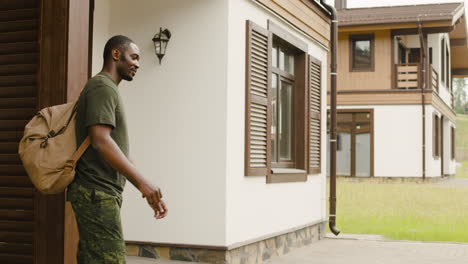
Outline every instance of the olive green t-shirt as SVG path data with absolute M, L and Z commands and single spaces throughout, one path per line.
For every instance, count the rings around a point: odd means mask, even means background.
M 85 86 L 78 100 L 76 119 L 76 137 L 78 147 L 88 135 L 88 127 L 94 125 L 107 125 L 112 127 L 111 137 L 127 157 L 129 152 L 127 128 L 122 101 L 117 86 L 108 74 L 102 72 L 89 80 Z M 107 164 L 107 163 L 91 145 L 86 151 L 78 162 L 76 169 L 76 175 L 73 184 L 78 184 L 88 188 L 100 190 L 112 195 L 121 197 L 126 180 L 125 176 L 119 173 Z

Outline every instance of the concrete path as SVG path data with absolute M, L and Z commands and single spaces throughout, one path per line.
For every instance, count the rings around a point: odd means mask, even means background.
M 468 186 L 468 179 L 466 178 L 448 178 L 450 179 L 443 180 L 435 184 L 442 186 L 451 187 L 467 188 Z
M 396 241 L 357 239 L 335 239 L 327 238 L 314 244 L 294 251 L 284 256 L 274 258 L 266 263 L 271 264 L 346 264 L 448 264 L 457 264 L 468 263 L 468 244 L 422 242 Z

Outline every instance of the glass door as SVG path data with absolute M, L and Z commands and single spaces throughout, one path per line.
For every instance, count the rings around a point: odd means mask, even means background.
M 372 138 L 373 136 L 371 118 L 371 113 L 368 109 L 366 112 L 357 112 L 346 110 L 346 112 L 342 111 L 337 114 L 337 176 L 354 177 L 368 177 L 372 176 Z M 327 155 L 327 160 L 328 176 L 330 170 L 329 155 Z M 328 143 L 328 151 L 330 147 Z

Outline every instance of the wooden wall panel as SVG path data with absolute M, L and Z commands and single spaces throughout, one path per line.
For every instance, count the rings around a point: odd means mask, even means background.
M 313 9 L 300 0 L 253 0 L 260 3 L 268 8 L 303 31 L 310 36 L 324 45 L 328 47 L 330 39 L 330 20 L 323 17 L 323 15 L 318 14 L 319 11 Z
M 90 52 L 89 38 L 93 36 L 90 33 L 90 16 L 91 0 L 71 0 L 69 4 L 68 39 L 68 60 L 67 85 L 67 101 L 72 101 L 77 99 L 88 79 Z M 70 203 L 66 201 L 65 206 L 64 231 L 64 263 L 69 264 L 77 264 L 76 256 L 79 237 L 77 226 L 74 213 Z
M 63 103 L 76 99 L 87 79 L 88 69 L 89 4 L 89 0 L 41 0 L 41 17 L 39 69 L 38 102 L 39 108 Z M 76 249 L 73 249 L 74 245 L 69 242 L 77 240 L 77 233 L 72 224 L 74 218 L 68 205 L 68 212 L 66 216 L 65 194 L 53 195 L 42 195 L 36 191 L 35 200 L 36 229 L 35 238 L 35 264 L 53 264 L 74 263 Z
M 349 33 L 339 33 L 338 50 L 338 91 L 353 90 L 386 90 L 391 89 L 391 39 L 390 31 L 387 30 L 383 31 L 376 31 L 356 32 L 352 34 L 365 34 L 374 33 L 374 41 L 375 55 L 374 62 L 375 66 L 373 72 L 350 72 L 350 50 Z

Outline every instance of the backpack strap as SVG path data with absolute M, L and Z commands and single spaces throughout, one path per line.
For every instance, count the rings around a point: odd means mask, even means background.
M 91 144 L 91 141 L 90 136 L 87 136 L 83 142 L 75 152 L 70 159 L 74 161 L 75 163 L 79 160 L 86 150 Z

